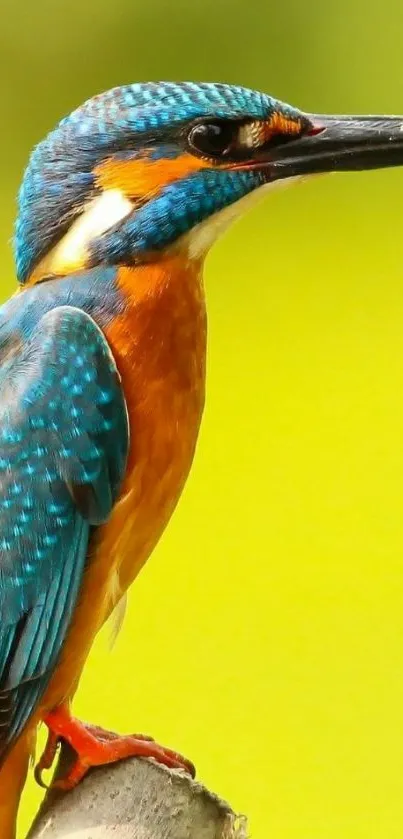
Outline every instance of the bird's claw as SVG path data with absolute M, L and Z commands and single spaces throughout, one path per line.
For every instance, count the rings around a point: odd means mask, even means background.
M 44 782 L 42 777 L 43 771 L 51 768 L 55 758 L 60 740 L 61 739 L 49 729 L 48 733 L 48 737 L 44 752 L 36 765 L 34 769 L 34 778 L 39 786 L 44 789 L 48 789 L 49 785 Z
M 157 744 L 152 738 L 145 735 L 137 735 L 122 736 L 90 724 L 83 723 L 73 718 L 65 707 L 60 707 L 48 714 L 44 721 L 49 729 L 48 741 L 44 752 L 35 769 L 35 778 L 40 786 L 47 788 L 42 779 L 43 770 L 51 768 L 60 740 L 66 741 L 78 756 L 66 777 L 52 782 L 51 788 L 65 791 L 73 789 L 84 777 L 91 767 L 106 765 L 134 756 L 151 758 L 170 768 L 182 769 L 193 777 L 195 776 L 195 766 L 180 754 Z

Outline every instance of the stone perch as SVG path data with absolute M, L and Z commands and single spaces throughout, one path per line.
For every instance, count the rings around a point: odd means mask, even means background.
M 49 790 L 27 838 L 28 839 L 247 839 L 247 828 L 246 819 L 235 814 L 229 805 L 181 771 L 168 769 L 150 760 L 135 758 L 94 770 L 72 791 L 67 794 Z M 71 760 L 71 753 L 68 747 L 63 746 L 55 777 L 63 773 Z

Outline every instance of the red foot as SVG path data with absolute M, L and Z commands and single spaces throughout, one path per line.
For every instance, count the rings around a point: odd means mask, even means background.
M 153 758 L 158 762 L 172 768 L 184 769 L 194 778 L 195 769 L 192 763 L 177 753 L 155 743 L 152 738 L 141 735 L 121 736 L 92 725 L 80 722 L 72 717 L 67 706 L 61 706 L 48 714 L 44 720 L 49 730 L 47 745 L 44 752 L 35 769 L 35 777 L 40 786 L 45 786 L 42 780 L 42 771 L 52 766 L 60 739 L 64 740 L 77 752 L 77 758 L 67 777 L 54 783 L 55 788 L 70 790 L 79 783 L 91 767 L 113 763 L 125 758 L 136 756 Z

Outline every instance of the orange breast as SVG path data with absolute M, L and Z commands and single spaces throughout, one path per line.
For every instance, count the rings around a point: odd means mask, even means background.
M 128 468 L 120 499 L 110 521 L 100 534 L 99 548 L 113 556 L 118 570 L 122 591 L 127 588 L 158 540 L 175 507 L 188 474 L 193 458 L 204 402 L 206 338 L 206 318 L 200 266 L 187 263 L 180 257 L 170 258 L 153 265 L 120 270 L 119 283 L 125 294 L 129 306 L 124 314 L 115 320 L 106 333 L 120 372 L 127 403 L 131 436 Z
M 124 313 L 115 319 L 105 332 L 118 366 L 127 403 L 130 429 L 130 445 L 127 471 L 119 500 L 108 523 L 100 529 L 90 549 L 91 557 L 74 618 L 59 666 L 46 695 L 41 712 L 73 694 L 90 646 L 96 633 L 137 574 L 161 535 L 175 507 L 192 463 L 204 402 L 206 331 L 206 319 L 200 265 L 187 263 L 182 257 L 172 256 L 152 265 L 120 269 L 119 283 L 127 303 Z

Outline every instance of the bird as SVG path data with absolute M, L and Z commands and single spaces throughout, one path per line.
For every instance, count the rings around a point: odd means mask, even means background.
M 75 719 L 71 706 L 94 638 L 107 619 L 123 606 L 127 590 L 154 549 L 174 511 L 193 462 L 205 399 L 207 325 L 202 266 L 209 248 L 230 223 L 279 182 L 296 180 L 320 173 L 399 166 L 403 161 L 403 117 L 394 116 L 328 116 L 305 112 L 264 93 L 228 83 L 150 82 L 124 85 L 94 96 L 62 120 L 32 152 L 19 190 L 14 242 L 17 289 L 0 309 L 0 839 L 15 839 L 19 805 L 39 724 L 48 726 L 48 742 L 34 772 L 38 781 L 52 764 L 60 740 L 68 741 L 77 758 L 60 786 L 70 790 L 91 767 L 134 755 L 155 757 L 161 763 L 195 773 L 189 760 L 141 735 L 119 735 Z

